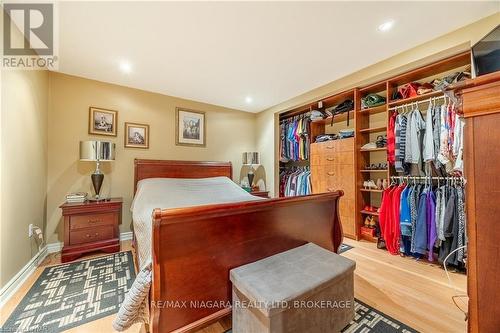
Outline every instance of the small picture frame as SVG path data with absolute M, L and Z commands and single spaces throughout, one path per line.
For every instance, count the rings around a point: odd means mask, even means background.
M 117 136 L 117 117 L 118 111 L 99 108 L 93 107 L 89 107 L 89 134 L 97 135 L 112 136 Z
M 149 125 L 137 123 L 125 122 L 124 130 L 125 134 L 124 139 L 124 146 L 127 148 L 138 148 L 149 149 Z
M 176 145 L 182 146 L 201 147 L 206 147 L 206 119 L 205 112 L 176 107 Z

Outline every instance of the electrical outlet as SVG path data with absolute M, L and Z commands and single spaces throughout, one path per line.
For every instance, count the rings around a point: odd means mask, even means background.
M 28 236 L 30 239 L 33 235 L 34 224 L 30 224 L 28 230 Z

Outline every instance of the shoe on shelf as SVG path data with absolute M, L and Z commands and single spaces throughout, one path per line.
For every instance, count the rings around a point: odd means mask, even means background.
M 368 228 L 370 227 L 371 221 L 371 216 L 366 216 L 366 218 L 364 220 L 364 226 Z
M 376 186 L 378 190 L 379 188 L 379 190 L 383 188 L 383 181 L 381 179 L 377 179 Z
M 387 179 L 383 179 L 382 186 L 382 187 L 384 190 L 388 188 L 389 187 L 389 183 Z
M 377 186 L 373 180 L 368 180 L 367 183 L 366 187 L 368 188 L 366 189 L 377 189 Z
M 369 222 L 369 224 L 370 222 L 369 227 L 374 228 L 375 228 L 377 223 L 374 217 L 372 215 L 371 218 Z
M 368 143 L 367 143 L 360 148 L 363 150 L 367 150 L 376 149 L 377 147 L 376 143 L 374 142 L 370 142 Z
M 387 146 L 387 138 L 385 136 L 381 135 L 379 135 L 376 140 L 375 143 L 377 148 L 382 148 Z

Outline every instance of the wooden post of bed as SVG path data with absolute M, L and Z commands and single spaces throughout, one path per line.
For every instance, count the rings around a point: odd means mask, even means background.
M 312 242 L 329 250 L 337 252 L 342 240 L 342 232 L 338 214 L 338 203 L 343 191 L 307 196 L 212 205 L 165 210 L 155 209 L 153 213 L 153 236 L 152 245 L 153 277 L 150 300 L 151 304 L 150 328 L 153 333 L 164 332 L 184 332 L 193 331 L 221 318 L 230 313 L 231 287 L 229 276 L 230 269 Z M 172 177 L 172 161 L 155 161 L 151 164 L 143 160 L 136 160 L 136 182 L 143 178 L 164 177 Z M 203 172 L 203 162 L 183 162 L 175 161 L 174 164 L 184 163 L 184 168 L 188 167 L 184 177 L 176 171 L 177 178 L 196 178 L 191 175 L 196 173 L 199 178 L 208 177 Z M 219 165 L 226 171 L 216 172 L 216 162 L 210 162 L 208 174 L 228 173 L 227 162 Z M 154 171 L 145 172 L 144 166 L 153 165 Z

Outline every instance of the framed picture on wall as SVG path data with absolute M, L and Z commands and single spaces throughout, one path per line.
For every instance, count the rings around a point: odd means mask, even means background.
M 176 145 L 200 147 L 206 147 L 206 121 L 205 112 L 197 111 L 178 107 L 176 110 Z
M 117 111 L 99 108 L 93 107 L 89 107 L 89 134 L 100 135 L 113 136 L 117 136 Z
M 125 122 L 125 136 L 124 140 L 125 140 L 124 146 L 128 148 L 140 148 L 149 149 L 149 125 L 136 123 Z

